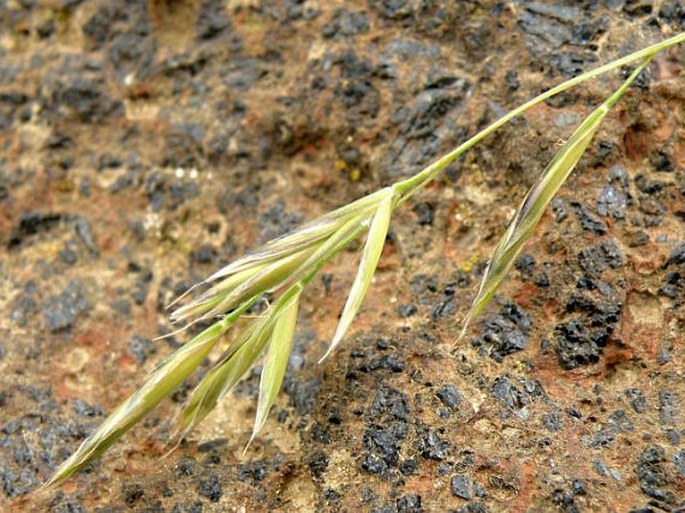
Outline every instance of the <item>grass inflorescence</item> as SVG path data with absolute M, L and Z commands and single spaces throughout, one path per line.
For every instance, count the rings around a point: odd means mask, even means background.
M 393 211 L 433 180 L 444 168 L 496 130 L 538 103 L 594 77 L 634 62 L 639 63 L 635 70 L 609 98 L 587 116 L 563 146 L 527 194 L 493 253 L 470 311 L 464 323 L 464 330 L 491 300 L 525 242 L 533 232 L 547 206 L 582 157 L 606 115 L 656 54 L 685 40 L 683 33 L 562 83 L 511 111 L 414 176 L 341 207 L 237 260 L 210 276 L 186 293 L 192 298 L 171 312 L 171 320 L 190 326 L 201 321 L 213 323 L 169 356 L 152 372 L 143 385 L 116 409 L 55 472 L 47 485 L 58 484 L 99 456 L 196 370 L 224 337 L 267 292 L 274 297 L 266 309 L 249 322 L 239 324 L 240 330 L 191 394 L 181 414 L 177 436 L 182 437 L 196 426 L 261 357 L 266 354 L 261 376 L 257 412 L 251 440 L 260 432 L 282 384 L 295 333 L 299 306 L 303 291 L 317 273 L 328 261 L 366 233 L 358 270 L 325 358 L 340 344 L 361 306 L 377 266 L 387 235 Z

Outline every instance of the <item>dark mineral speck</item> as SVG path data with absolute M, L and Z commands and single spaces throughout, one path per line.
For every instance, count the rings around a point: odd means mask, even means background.
M 22 291 L 14 301 L 10 315 L 10 320 L 18 326 L 26 326 L 27 323 L 38 310 L 38 305 L 34 296 L 36 289 L 36 284 L 33 282 L 29 282 L 24 287 Z
M 410 475 L 417 471 L 418 465 L 417 461 L 413 459 L 407 459 L 401 463 L 400 468 L 399 466 L 400 472 L 404 475 Z M 683 461 L 684 466 L 685 465 L 685 461 Z
M 476 496 L 482 497 L 484 495 L 484 491 L 482 487 L 467 477 L 462 475 L 454 475 L 451 480 L 451 490 L 453 495 L 462 499 L 469 500 L 469 501 Z
M 220 480 L 218 475 L 214 474 L 209 474 L 208 476 L 200 478 L 197 485 L 197 493 L 213 502 L 218 502 L 222 495 Z
M 515 267 L 523 276 L 528 277 L 532 276 L 535 269 L 536 262 L 533 256 L 528 254 L 523 254 L 517 259 L 515 263 Z
M 552 413 L 543 415 L 542 419 L 542 423 L 545 428 L 549 431 L 559 431 L 563 426 L 563 421 L 561 416 L 559 412 L 554 412 Z
M 61 492 L 57 492 L 50 502 L 50 513 L 86 513 L 87 511 L 81 502 L 77 499 L 66 495 Z
M 658 172 L 671 172 L 676 168 L 671 158 L 668 154 L 663 151 L 656 151 L 650 158 L 650 163 L 654 168 Z
M 665 188 L 666 184 L 664 181 L 658 180 L 649 180 L 646 175 L 640 174 L 635 177 L 635 184 L 639 191 L 647 195 L 655 195 L 660 192 Z
M 15 226 L 11 232 L 8 245 L 10 249 L 19 245 L 31 236 L 46 232 L 56 227 L 62 218 L 62 214 L 46 212 L 22 212 L 17 226 Z
M 207 40 L 214 38 L 221 34 L 230 27 L 230 22 L 224 12 L 224 8 L 222 2 L 214 0 L 203 0 L 197 22 L 197 34 L 200 39 Z
M 659 446 L 653 445 L 644 450 L 640 455 L 637 462 L 636 473 L 640 483 L 640 488 L 644 494 L 667 506 L 672 506 L 676 504 L 677 499 L 673 492 L 667 488 L 671 483 L 671 478 L 667 470 L 667 459 L 664 449 Z
M 229 441 L 225 438 L 218 438 L 216 439 L 207 441 L 202 443 L 198 445 L 198 452 L 202 453 L 206 453 L 214 451 L 226 446 Z
M 490 513 L 490 510 L 484 502 L 478 501 L 472 501 L 465 505 L 452 510 L 451 509 L 451 513 Z
M 425 202 L 421 203 L 418 203 L 412 208 L 417 217 L 419 225 L 432 225 L 434 220 L 435 208 L 433 204 Z
M 569 319 L 557 325 L 555 329 L 556 339 L 556 352 L 559 364 L 566 370 L 598 362 L 618 320 L 623 306 L 622 294 L 608 283 L 584 277 L 576 283 L 576 290 L 568 298 L 566 309 Z M 579 256 L 580 265 L 588 272 L 599 274 L 608 267 L 618 267 L 623 258 L 619 248 L 608 240 L 597 246 L 582 250 Z
M 636 18 L 644 16 L 651 14 L 653 10 L 653 6 L 651 1 L 647 0 L 626 0 L 623 4 L 623 10 L 628 16 Z
M 218 257 L 218 253 L 216 249 L 212 246 L 206 244 L 200 246 L 190 254 L 190 258 L 193 263 L 202 264 L 210 264 L 215 263 Z
M 326 471 L 329 463 L 329 458 L 325 453 L 321 451 L 317 451 L 311 455 L 307 458 L 307 464 L 312 474 L 316 478 L 321 478 L 322 474 Z
M 278 203 L 260 216 L 259 224 L 263 235 L 264 240 L 269 240 L 284 234 L 290 231 L 302 222 L 303 218 L 299 213 L 287 213 L 283 201 Z
M 238 479 L 241 481 L 250 481 L 254 483 L 261 481 L 266 477 L 267 471 L 267 463 L 261 459 L 257 461 L 252 461 L 242 464 L 238 469 Z
M 597 211 L 601 217 L 612 217 L 615 219 L 625 219 L 628 199 L 624 193 L 619 191 L 611 185 L 605 185 L 599 193 L 597 200 Z
M 560 510 L 569 513 L 580 513 L 581 511 L 576 500 L 577 497 L 587 495 L 587 487 L 583 481 L 579 479 L 573 479 L 567 486 L 555 488 L 551 496 L 552 503 Z
M 600 235 L 605 234 L 608 229 L 606 223 L 592 214 L 585 206 L 577 202 L 572 202 L 571 205 L 576 216 L 583 230 Z
M 447 457 L 450 445 L 446 440 L 441 439 L 435 431 L 430 429 L 425 431 L 420 442 L 421 453 L 424 458 L 442 461 Z
M 321 33 L 326 38 L 331 38 L 337 35 L 344 36 L 351 36 L 369 31 L 370 25 L 367 14 L 362 11 L 352 11 L 345 8 L 340 8 L 335 11 L 332 18 L 327 24 L 323 25 Z
M 100 254 L 99 248 L 92 233 L 91 224 L 86 218 L 79 216 L 74 220 L 75 232 L 92 255 L 96 256 Z
M 528 336 L 531 326 L 529 318 L 523 309 L 514 304 L 507 304 L 501 308 L 499 314 L 486 318 L 483 324 L 482 334 L 471 342 L 472 346 L 478 349 L 480 354 L 489 356 L 496 361 L 501 362 L 505 356 L 525 349 L 528 344 Z
M 397 511 L 399 513 L 422 513 L 424 510 L 422 506 L 422 500 L 420 495 L 416 494 L 409 494 L 401 497 L 396 501 Z
M 454 303 L 451 299 L 447 299 L 439 302 L 435 304 L 431 312 L 431 316 L 434 321 L 438 321 L 446 319 L 450 319 L 454 314 L 456 310 L 456 307 Z
M 74 401 L 73 407 L 74 411 L 77 415 L 87 418 L 93 418 L 102 415 L 103 413 L 102 409 L 98 406 L 94 406 L 87 403 L 81 399 L 78 399 Z
M 679 405 L 680 403 L 678 394 L 672 390 L 663 389 L 659 391 L 659 401 L 658 406 L 660 414 L 660 420 L 662 425 L 679 425 L 679 420 L 680 409 Z
M 186 503 L 179 502 L 175 504 L 171 510 L 171 513 L 203 513 L 203 502 L 197 501 L 193 503 L 188 502 Z
M 437 396 L 444 405 L 449 408 L 453 410 L 457 409 L 462 400 L 462 397 L 455 385 L 451 384 L 446 384 L 441 386 L 436 393 Z
M 621 481 L 622 477 L 621 473 L 615 470 L 608 468 L 606 464 L 600 460 L 597 459 L 592 461 L 593 468 L 600 476 L 605 477 L 610 477 L 617 481 Z
M 634 431 L 634 425 L 627 415 L 624 410 L 617 410 L 610 415 L 607 422 L 608 427 L 617 433 Z
M 413 304 L 407 304 L 403 305 L 400 305 L 397 310 L 400 317 L 405 318 L 410 317 L 414 315 L 418 312 L 418 308 Z
M 567 201 L 562 198 L 558 197 L 553 199 L 551 203 L 551 208 L 555 215 L 555 222 L 559 223 L 565 220 L 568 216 L 568 205 Z
M 123 112 L 123 103 L 110 95 L 101 74 L 95 71 L 87 64 L 74 61 L 64 66 L 61 73 L 53 79 L 49 81 L 52 92 L 51 99 L 58 108 L 63 117 L 85 123 L 98 122 L 110 117 L 120 117 Z
M 628 242 L 629 247 L 633 248 L 638 247 L 645 246 L 649 242 L 650 238 L 646 232 L 642 231 L 639 231 L 632 234 Z
M 397 466 L 401 448 L 408 433 L 409 409 L 407 396 L 398 390 L 384 386 L 376 395 L 368 411 L 367 416 L 372 423 L 366 430 L 363 437 L 363 446 L 364 450 L 362 454 L 361 469 L 366 472 L 373 474 L 385 475 L 389 468 Z
M 133 483 L 124 485 L 122 492 L 123 500 L 125 504 L 129 507 L 133 506 L 137 503 L 144 497 L 145 493 L 144 488 L 141 484 L 137 483 Z
M 514 91 L 520 88 L 520 84 L 519 77 L 516 70 L 508 70 L 505 76 L 505 82 L 510 89 Z
M 491 387 L 491 393 L 503 406 L 513 411 L 520 410 L 530 403 L 531 399 L 530 395 L 526 393 L 514 385 L 510 379 L 506 377 L 496 378 Z
M 646 398 L 643 393 L 639 390 L 635 388 L 630 388 L 625 391 L 626 396 L 630 399 L 631 406 L 636 413 L 644 413 L 647 409 L 647 402 Z
M 194 459 L 185 457 L 179 460 L 176 466 L 176 472 L 179 477 L 186 477 L 195 475 L 197 463 Z
M 315 405 L 318 392 L 321 386 L 321 379 L 316 378 L 306 381 L 294 380 L 286 376 L 283 387 L 283 391 L 290 396 L 291 403 L 299 413 L 308 413 Z
M 685 244 L 681 244 L 672 250 L 667 261 L 666 266 L 685 266 Z
M 62 293 L 48 297 L 43 307 L 43 316 L 48 329 L 52 332 L 56 332 L 72 327 L 78 316 L 89 309 L 90 305 L 84 285 L 79 280 L 71 280 Z
M 685 477 L 685 449 L 681 449 L 673 458 L 673 462 L 679 473 L 681 477 Z
M 389 468 L 398 465 L 399 455 L 403 440 L 406 438 L 408 428 L 404 422 L 395 422 L 385 426 L 372 426 L 367 429 L 364 435 L 363 442 L 365 450 L 362 461 L 362 469 L 373 474 L 383 474 Z
M 624 255 L 618 242 L 612 239 L 608 239 L 596 245 L 581 251 L 578 258 L 581 268 L 591 274 L 598 274 L 608 267 L 615 269 L 623 265 Z
M 558 337 L 556 350 L 559 363 L 564 369 L 572 369 L 582 365 L 592 364 L 598 362 L 603 350 L 593 341 L 591 335 L 580 320 L 575 320 L 557 326 Z

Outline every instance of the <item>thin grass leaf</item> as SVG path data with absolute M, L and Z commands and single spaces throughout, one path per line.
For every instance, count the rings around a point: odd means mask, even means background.
M 639 66 L 612 96 L 590 114 L 580 125 L 543 172 L 539 181 L 531 187 L 504 235 L 497 245 L 483 276 L 478 293 L 465 320 L 461 336 L 463 336 L 472 319 L 479 315 L 492 298 L 513 264 L 523 245 L 535 229 L 550 202 L 571 173 L 591 142 L 601 123 L 611 108 L 620 98 L 628 87 L 651 60 L 650 56 Z
M 252 303 L 247 303 L 238 310 L 203 331 L 168 357 L 156 371 L 152 373 L 144 385 L 114 410 L 110 415 L 55 472 L 46 485 L 51 486 L 58 484 L 75 472 L 85 466 L 105 451 L 192 373 L 216 344 L 219 339 L 238 318 Z
M 394 189 L 390 188 L 383 189 L 384 195 L 378 205 L 376 212 L 371 222 L 367 239 L 356 276 L 342 313 L 338 326 L 330 346 L 325 355 L 321 358 L 320 362 L 327 358 L 338 345 L 358 312 L 370 284 L 384 246 L 396 197 Z
M 268 314 L 254 323 L 236 340 L 232 343 L 219 360 L 205 376 L 192 393 L 190 398 L 181 415 L 178 432 L 181 438 L 189 432 L 213 410 L 218 402 L 243 376 L 250 369 L 261 354 L 269 339 L 274 326 L 295 294 L 299 295 L 302 286 L 298 283 L 283 294 L 269 309 Z
M 253 432 L 246 448 L 262 429 L 272 405 L 273 405 L 280 390 L 287 366 L 293 343 L 299 306 L 300 292 L 283 308 L 283 312 L 277 320 L 272 331 L 266 358 L 261 376 L 258 404 Z

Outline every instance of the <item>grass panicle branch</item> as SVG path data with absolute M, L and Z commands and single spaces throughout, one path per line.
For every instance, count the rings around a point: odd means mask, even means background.
M 293 342 L 300 300 L 303 290 L 323 265 L 368 231 L 358 270 L 325 358 L 340 344 L 358 312 L 370 285 L 382 252 L 393 211 L 411 198 L 461 155 L 502 126 L 535 105 L 585 81 L 630 63 L 641 61 L 640 66 L 606 102 L 587 117 L 543 173 L 541 180 L 531 189 L 493 255 L 467 320 L 474 318 L 493 296 L 523 244 L 535 228 L 547 205 L 584 153 L 603 118 L 654 55 L 685 40 L 685 32 L 604 65 L 565 82 L 539 95 L 511 111 L 415 175 L 332 211 L 222 268 L 178 298 L 170 307 L 190 296 L 195 296 L 171 312 L 171 319 L 187 328 L 200 321 L 214 322 L 172 354 L 150 374 L 144 384 L 115 410 L 53 474 L 46 486 L 56 485 L 98 457 L 173 390 L 189 377 L 220 342 L 228 330 L 241 320 L 266 293 L 272 293 L 275 299 L 261 314 L 246 323 L 240 322 L 241 330 L 227 344 L 223 354 L 208 371 L 192 393 L 180 416 L 178 436 L 182 437 L 195 427 L 266 352 L 259 390 L 257 413 L 250 441 L 254 439 L 263 427 L 282 384 Z M 206 289 L 197 295 L 198 287 Z

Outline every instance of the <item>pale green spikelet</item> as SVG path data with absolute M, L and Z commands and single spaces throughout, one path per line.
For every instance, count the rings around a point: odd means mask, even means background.
M 612 96 L 590 114 L 586 118 L 562 147 L 544 171 L 538 181 L 532 186 L 495 249 L 481 281 L 478 293 L 464 322 L 462 337 L 468 327 L 471 320 L 481 313 L 492 298 L 513 264 L 523 245 L 533 232 L 549 204 L 582 157 L 606 115 L 634 80 L 650 61 L 652 57 L 647 57 Z

